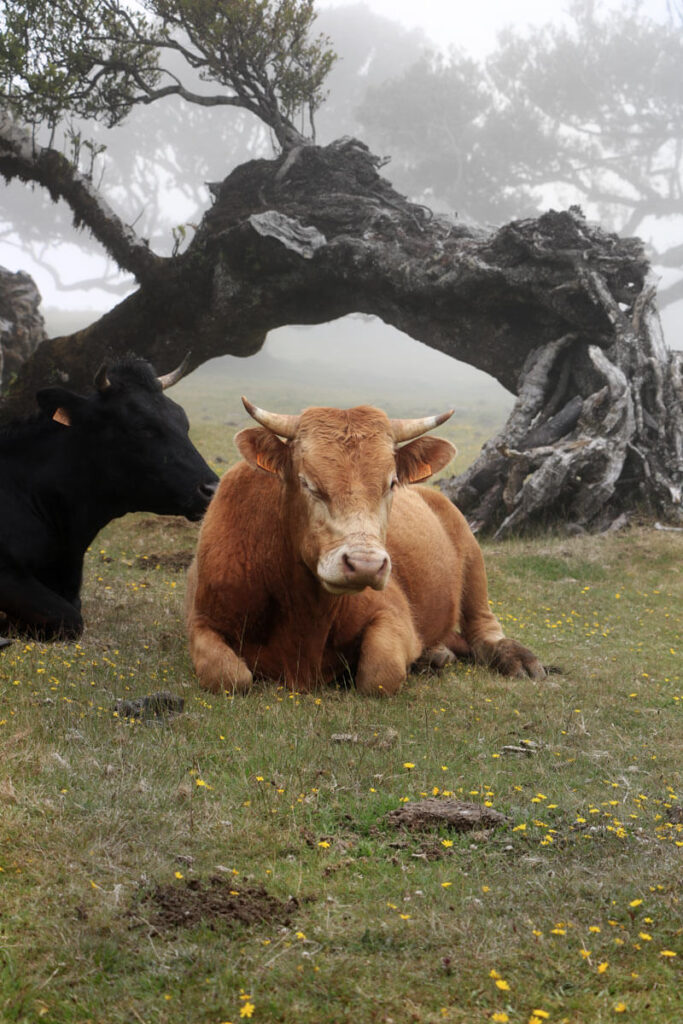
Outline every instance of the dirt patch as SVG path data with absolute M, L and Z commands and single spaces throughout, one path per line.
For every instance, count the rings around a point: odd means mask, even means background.
M 387 814 L 387 818 L 392 826 L 414 830 L 424 830 L 428 828 L 446 827 L 455 831 L 464 831 L 488 829 L 508 823 L 509 819 L 501 813 L 477 803 L 465 802 L 454 799 L 427 798 L 423 800 L 410 803 Z
M 165 534 L 169 531 L 181 532 L 183 531 L 194 532 L 198 532 L 199 524 L 192 523 L 181 516 L 166 516 L 153 514 L 148 516 L 140 516 L 137 524 L 141 529 L 148 530 L 159 530 Z
M 128 913 L 137 923 L 151 926 L 153 935 L 204 924 L 213 929 L 219 926 L 235 926 L 250 927 L 266 924 L 289 925 L 291 917 L 300 904 L 294 897 L 284 902 L 271 895 L 262 887 L 237 887 L 234 882 L 220 877 L 213 877 L 205 882 L 195 879 L 169 884 L 160 884 L 143 892 Z
M 388 728 L 382 731 L 374 730 L 372 734 L 366 736 L 356 733 L 335 733 L 330 736 L 330 740 L 335 743 L 342 744 L 360 744 L 381 750 L 387 750 L 392 748 L 399 738 L 399 734 L 394 728 Z
M 158 567 L 173 572 L 180 572 L 186 570 L 189 566 L 194 556 L 194 552 L 189 550 L 185 550 L 179 552 L 171 553 L 140 555 L 136 556 L 135 563 L 137 568 L 149 570 L 153 570 Z

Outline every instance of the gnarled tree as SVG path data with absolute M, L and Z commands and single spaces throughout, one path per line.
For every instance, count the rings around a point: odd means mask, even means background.
M 264 32 L 263 12 L 305 8 L 312 19 L 311 3 L 290 0 L 216 0 L 204 3 L 145 3 L 160 21 L 142 24 L 127 18 L 122 4 L 106 0 L 96 5 L 112 14 L 98 49 L 77 67 L 77 97 L 107 82 L 106 97 L 122 94 L 121 113 L 163 91 L 161 59 L 165 45 L 201 50 L 202 32 L 209 32 L 213 54 L 226 60 L 221 79 L 207 62 L 207 72 L 236 102 L 246 89 L 231 69 L 253 76 L 253 90 L 267 96 L 255 112 L 272 127 L 282 150 L 274 159 L 244 163 L 213 188 L 215 199 L 184 253 L 160 257 L 109 209 L 87 178 L 50 146 L 40 147 L 28 128 L 7 110 L 0 122 L 0 170 L 6 178 L 37 182 L 69 203 L 78 222 L 89 228 L 119 265 L 135 275 L 139 289 L 90 327 L 69 337 L 46 340 L 25 364 L 3 406 L 6 417 L 28 407 L 36 387 L 58 374 L 82 387 L 105 357 L 132 349 L 166 370 L 191 348 L 194 366 L 220 353 L 247 355 L 259 349 L 268 331 L 286 324 L 323 322 L 355 311 L 374 314 L 420 341 L 487 371 L 519 397 L 508 423 L 467 473 L 444 486 L 478 528 L 508 533 L 537 522 L 569 522 L 579 527 L 600 528 L 641 506 L 664 516 L 680 519 L 683 430 L 681 362 L 662 342 L 646 258 L 637 239 L 621 239 L 587 223 L 577 209 L 512 223 L 490 234 L 458 226 L 405 199 L 379 174 L 380 163 L 362 143 L 348 138 L 320 148 L 294 126 L 292 105 L 276 82 L 287 62 L 264 59 L 259 73 L 220 40 L 235 33 L 234 15 L 256 19 L 254 32 Z M 122 57 L 108 58 L 105 43 L 118 25 L 135 34 L 135 59 L 150 75 L 140 83 Z M 311 78 L 318 91 L 301 88 L 295 105 L 315 106 L 323 78 Z M 189 12 L 204 12 L 202 24 L 176 23 Z M 321 70 L 332 58 L 322 42 L 317 42 Z M 76 11 L 93 5 L 58 3 L 52 9 Z M 298 54 L 307 52 L 298 28 L 294 35 Z

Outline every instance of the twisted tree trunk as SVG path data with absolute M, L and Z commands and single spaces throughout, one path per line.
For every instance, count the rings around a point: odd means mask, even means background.
M 475 531 L 494 532 L 498 538 L 518 532 L 530 525 L 562 525 L 574 532 L 584 529 L 598 530 L 621 524 L 637 510 L 682 522 L 681 491 L 683 480 L 683 354 L 672 352 L 665 346 L 655 305 L 655 286 L 647 281 L 633 303 L 622 309 L 598 272 L 579 267 L 577 278 L 602 306 L 614 328 L 613 342 L 603 348 L 587 342 L 580 334 L 570 333 L 531 352 L 520 372 L 518 398 L 505 426 L 482 450 L 481 455 L 467 471 L 442 485 L 443 491 L 463 510 Z
M 663 345 L 641 242 L 609 235 L 586 223 L 577 209 L 512 223 L 491 234 L 467 229 L 406 201 L 378 174 L 379 163 L 359 141 L 345 139 L 326 147 L 300 146 L 272 161 L 256 160 L 238 168 L 222 182 L 186 253 L 171 259 L 140 259 L 139 243 L 131 250 L 130 267 L 140 266 L 139 290 L 96 323 L 71 337 L 47 340 L 25 364 L 3 410 L 5 418 L 30 407 L 35 389 L 57 375 L 82 388 L 105 358 L 131 350 L 150 358 L 160 373 L 168 370 L 191 349 L 193 366 L 220 354 L 248 355 L 258 350 L 268 331 L 285 324 L 325 322 L 352 312 L 373 313 L 412 337 L 489 373 L 520 398 L 504 431 L 484 449 L 474 468 L 443 487 L 479 528 L 510 533 L 537 522 L 571 522 L 580 527 L 600 527 L 643 504 L 661 516 L 680 516 L 681 423 L 681 363 Z M 126 247 L 129 229 L 109 223 L 102 244 Z M 96 234 L 103 215 L 90 219 L 91 194 L 79 214 Z M 0 171 L 12 177 L 12 155 L 0 141 Z M 24 159 L 20 175 L 31 176 Z
M 46 339 L 45 323 L 40 311 L 41 297 L 33 280 L 28 274 L 21 272 L 14 273 L 0 266 L 0 392 L 11 382 L 21 366 L 31 355 L 41 341 Z

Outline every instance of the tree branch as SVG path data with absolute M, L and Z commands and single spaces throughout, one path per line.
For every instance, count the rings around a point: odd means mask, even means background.
M 151 279 L 159 272 L 165 261 L 151 251 L 145 242 L 137 236 L 130 226 L 124 224 L 109 206 L 97 193 L 91 182 L 60 153 L 50 148 L 38 145 L 24 128 L 15 122 L 8 111 L 0 112 L 0 172 L 7 181 L 17 178 L 25 182 L 36 182 L 47 189 L 54 202 L 62 198 L 71 208 L 76 226 L 86 225 L 120 267 L 133 273 L 141 284 Z

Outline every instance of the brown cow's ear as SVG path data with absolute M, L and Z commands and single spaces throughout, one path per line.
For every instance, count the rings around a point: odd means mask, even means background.
M 288 458 L 288 446 L 270 431 L 261 427 L 244 429 L 235 436 L 235 443 L 241 455 L 251 466 L 283 477 Z
M 455 446 L 445 439 L 430 437 L 421 437 L 401 447 L 396 450 L 396 464 L 399 481 L 404 484 L 415 483 L 425 480 L 446 466 L 457 453 Z

